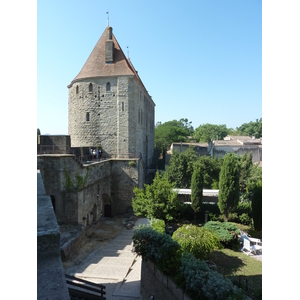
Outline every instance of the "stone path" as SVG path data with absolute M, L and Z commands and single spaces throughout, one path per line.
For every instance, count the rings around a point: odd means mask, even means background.
M 81 264 L 71 267 L 66 270 L 66 274 L 72 275 L 93 282 L 102 284 L 106 286 L 106 300 L 121 300 L 125 299 L 130 300 L 141 300 L 140 288 L 141 258 L 136 255 L 132 250 L 132 237 L 134 232 L 134 228 L 130 230 L 125 229 L 116 237 L 103 247 L 92 252 Z M 135 226 L 142 224 L 149 224 L 148 219 L 142 218 L 136 221 Z

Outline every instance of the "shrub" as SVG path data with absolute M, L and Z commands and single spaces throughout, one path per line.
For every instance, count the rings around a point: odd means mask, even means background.
M 262 181 L 259 181 L 256 185 L 253 192 L 252 205 L 253 210 L 253 214 L 254 228 L 259 231 L 263 230 L 262 229 Z
M 242 215 L 244 213 L 249 215 L 250 216 L 252 212 L 252 207 L 250 202 L 239 202 L 237 206 L 233 209 L 232 208 L 232 212 L 234 212 L 238 214 L 238 216 Z
M 152 218 L 150 222 L 150 226 L 152 229 L 157 231 L 161 233 L 165 233 L 165 222 L 163 220 Z
M 166 275 L 171 276 L 177 273 L 180 266 L 180 260 L 182 253 L 181 249 L 179 244 L 168 235 L 154 230 L 150 227 L 146 226 L 140 226 L 135 229 L 133 237 L 133 244 L 134 252 L 143 257 L 143 259 L 151 259 L 161 271 L 163 271 Z
M 183 254 L 181 261 L 180 274 L 180 280 L 181 286 L 183 286 L 194 299 L 235 299 L 242 298 L 242 291 L 233 285 L 231 281 L 219 273 L 215 271 L 210 270 L 206 263 L 203 261 L 197 260 L 193 255 L 189 254 Z
M 244 213 L 240 215 L 239 218 L 240 223 L 246 225 L 251 225 L 252 220 L 251 219 L 248 214 Z
M 175 241 L 179 243 L 183 252 L 188 253 L 192 253 L 196 258 L 201 259 L 208 259 L 212 251 L 222 248 L 219 238 L 216 234 L 209 230 L 204 228 L 199 227 L 195 225 L 183 225 L 174 232 L 172 237 Z
M 209 221 L 204 226 L 204 228 L 208 229 L 214 232 L 219 238 L 223 245 L 229 246 L 227 245 L 233 246 L 238 243 L 238 239 L 239 229 L 233 224 L 229 222 Z
M 237 213 L 229 213 L 228 220 L 230 222 L 238 222 L 239 221 L 239 217 Z

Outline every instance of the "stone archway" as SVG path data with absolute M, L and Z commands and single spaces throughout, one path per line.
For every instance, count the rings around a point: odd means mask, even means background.
M 102 206 L 103 216 L 106 217 L 111 217 L 112 215 L 112 205 L 111 200 L 108 194 L 104 193 L 106 194 L 102 194 L 102 202 L 103 208 Z

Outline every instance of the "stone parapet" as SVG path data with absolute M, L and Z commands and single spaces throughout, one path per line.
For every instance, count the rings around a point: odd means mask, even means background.
M 37 299 L 41 300 L 70 299 L 60 255 L 60 232 L 52 206 L 50 197 L 46 195 L 40 172 L 38 170 L 37 175 Z

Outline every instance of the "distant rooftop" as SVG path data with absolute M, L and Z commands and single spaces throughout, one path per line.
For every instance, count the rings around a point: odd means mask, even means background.
M 232 146 L 251 145 L 262 145 L 262 140 L 261 138 L 257 139 L 255 137 L 245 136 L 229 136 L 231 135 L 224 137 L 224 140 L 215 140 L 213 141 L 216 147 L 217 146 L 227 146 L 225 145 Z

